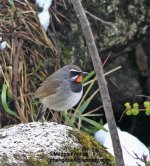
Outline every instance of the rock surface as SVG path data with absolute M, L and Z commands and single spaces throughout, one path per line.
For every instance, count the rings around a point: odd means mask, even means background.
M 46 122 L 43 124 L 39 122 L 31 122 L 33 123 L 21 124 L 12 126 L 8 128 L 4 128 L 0 130 L 0 166 L 11 165 L 19 166 L 21 165 L 25 166 L 32 165 L 64 165 L 64 163 L 74 163 L 76 166 L 76 163 L 89 163 L 93 165 L 113 165 L 114 160 L 112 156 L 102 147 L 95 141 L 93 137 L 87 135 L 77 130 L 67 126 L 54 123 L 50 123 Z

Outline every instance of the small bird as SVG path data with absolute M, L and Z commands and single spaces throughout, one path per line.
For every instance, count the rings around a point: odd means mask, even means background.
M 62 111 L 70 109 L 76 105 L 82 97 L 83 91 L 82 81 L 84 76 L 88 75 L 88 73 L 87 72 L 83 72 L 79 67 L 72 64 L 71 65 L 67 65 L 60 69 L 55 72 L 46 79 L 37 90 L 35 93 L 35 98 L 39 98 L 42 104 L 44 109 L 39 111 L 36 120 L 37 121 L 42 117 L 46 109 L 47 108 L 52 109 L 56 111 Z

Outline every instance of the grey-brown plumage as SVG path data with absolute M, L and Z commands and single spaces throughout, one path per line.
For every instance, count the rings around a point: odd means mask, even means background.
M 41 102 L 44 106 L 46 108 L 52 109 L 56 111 L 68 110 L 69 109 L 76 105 L 82 96 L 83 90 L 82 85 L 81 81 L 78 78 L 85 74 L 78 66 L 72 65 L 67 65 L 60 69 L 55 72 L 46 79 L 37 90 L 35 93 L 35 97 L 40 99 Z M 78 79 L 79 81 L 76 80 Z

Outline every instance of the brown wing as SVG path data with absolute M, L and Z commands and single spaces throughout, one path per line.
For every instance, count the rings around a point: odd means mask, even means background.
M 61 82 L 59 81 L 61 80 L 56 79 L 56 77 L 52 75 L 48 77 L 41 85 L 37 90 L 35 93 L 35 97 L 38 98 L 42 98 L 47 96 L 52 95 L 56 93 L 56 88 L 58 88 Z

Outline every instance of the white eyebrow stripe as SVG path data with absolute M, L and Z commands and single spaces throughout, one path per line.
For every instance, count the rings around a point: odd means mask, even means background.
M 79 72 L 80 74 L 81 71 L 74 69 L 70 69 L 70 71 Z

